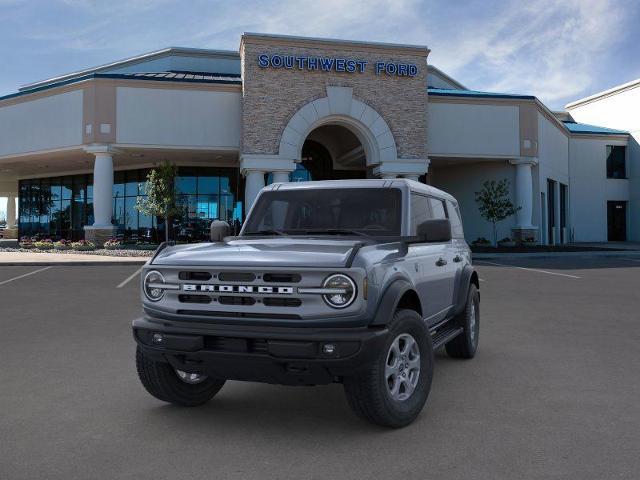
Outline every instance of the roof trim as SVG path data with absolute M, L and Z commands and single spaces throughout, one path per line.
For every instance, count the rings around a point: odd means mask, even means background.
M 454 96 L 480 98 L 493 98 L 516 99 L 536 100 L 536 96 L 518 94 L 498 93 L 468 90 L 442 89 L 431 87 L 427 89 L 429 95 L 440 96 Z
M 16 98 L 68 85 L 94 79 L 111 79 L 136 80 L 158 82 L 193 83 L 206 84 L 242 85 L 242 81 L 238 78 L 237 80 L 229 80 L 217 79 L 215 80 L 174 78 L 154 77 L 149 77 L 133 74 L 118 74 L 96 73 L 87 74 L 82 76 L 47 84 L 27 90 L 20 91 L 16 93 L 10 94 L 0 97 L 0 101 Z
M 239 53 L 234 51 L 177 47 L 168 47 L 163 49 L 112 62 L 91 68 L 85 69 L 51 78 L 23 85 L 18 90 L 20 92 L 40 87 L 47 84 L 59 82 L 93 73 L 99 73 L 104 70 L 119 67 L 138 64 L 152 59 L 165 57 L 173 54 L 177 54 L 189 56 L 211 56 L 234 59 L 239 59 Z
M 437 75 L 441 76 L 443 78 L 447 81 L 453 84 L 463 90 L 467 90 L 469 89 L 462 84 L 440 69 L 429 63 L 428 68 L 429 73 L 433 72 Z
M 584 104 L 599 100 L 599 99 L 615 95 L 634 88 L 640 86 L 640 79 L 637 79 L 611 88 L 577 100 L 573 102 L 569 103 L 565 105 L 565 109 L 569 110 L 575 108 Z
M 241 44 L 248 40 L 264 40 L 276 43 L 288 43 L 295 42 L 301 45 L 309 45 L 314 46 L 330 44 L 333 45 L 342 45 L 354 47 L 359 47 L 367 49 L 392 50 L 407 50 L 407 53 L 421 55 L 427 57 L 431 50 L 426 46 L 422 45 L 404 44 L 348 40 L 331 38 L 313 37 L 308 37 L 285 35 L 250 32 L 244 32 L 241 38 Z
M 624 136 L 629 135 L 629 132 L 622 130 L 618 130 L 589 124 L 585 124 L 580 122 L 568 121 L 562 121 L 571 133 L 577 135 L 611 135 Z M 585 129 L 573 130 L 571 126 L 572 125 L 580 126 L 577 128 L 583 128 Z

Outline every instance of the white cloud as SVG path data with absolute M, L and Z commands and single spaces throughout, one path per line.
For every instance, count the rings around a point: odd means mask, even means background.
M 60 64 L 60 73 L 79 66 L 89 58 L 100 63 L 172 45 L 230 49 L 237 49 L 240 33 L 246 31 L 404 43 L 426 44 L 433 50 L 429 60 L 471 88 L 533 94 L 556 107 L 569 100 L 594 91 L 594 86 L 608 71 L 598 63 L 621 38 L 627 38 L 635 27 L 627 24 L 635 7 L 631 0 L 529 0 L 497 0 L 490 2 L 438 0 L 255 0 L 246 2 L 214 0 L 179 1 L 175 0 L 58 0 L 47 4 L 46 10 L 27 9 L 28 2 L 21 2 L 22 9 L 4 9 L 25 18 L 14 18 L 13 22 L 31 26 L 20 34 L 26 40 L 37 42 L 39 54 L 66 57 Z M 0 7 L 9 0 L 0 0 Z
M 627 9 L 612 0 L 566 0 L 562 2 L 545 0 L 530 3 L 510 2 L 496 18 L 483 21 L 467 22 L 463 27 L 466 33 L 457 41 L 447 42 L 442 37 L 435 40 L 433 59 L 440 67 L 461 78 L 463 82 L 472 88 L 499 91 L 535 94 L 545 102 L 559 106 L 565 100 L 579 97 L 595 85 L 598 60 L 623 37 Z

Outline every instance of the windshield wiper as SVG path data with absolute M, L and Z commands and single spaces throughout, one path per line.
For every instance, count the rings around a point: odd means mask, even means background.
M 288 236 L 288 234 L 284 232 L 279 230 L 270 229 L 266 229 L 264 230 L 263 230 L 247 232 L 243 235 L 271 235 Z

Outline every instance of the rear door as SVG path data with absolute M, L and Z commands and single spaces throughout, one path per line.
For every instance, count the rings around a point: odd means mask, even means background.
M 413 243 L 409 245 L 406 260 L 409 264 L 405 267 L 410 271 L 414 278 L 417 291 L 420 297 L 423 309 L 423 317 L 428 318 L 430 324 L 436 322 L 444 317 L 451 303 L 452 293 L 449 279 L 450 261 L 446 260 L 448 253 L 446 244 L 430 243 Z M 424 221 L 434 217 L 431 204 L 431 197 L 415 192 L 411 192 L 411 228 L 410 235 L 416 235 L 416 226 Z
M 461 262 L 458 262 L 458 253 L 457 248 L 453 240 L 448 242 L 433 244 L 434 251 L 438 256 L 432 268 L 434 279 L 437 283 L 440 296 L 439 307 L 440 305 L 439 319 L 447 314 L 449 309 L 453 304 L 453 300 L 458 269 Z M 434 197 L 429 197 L 430 204 L 432 215 L 434 219 L 448 219 L 447 210 L 444 200 Z

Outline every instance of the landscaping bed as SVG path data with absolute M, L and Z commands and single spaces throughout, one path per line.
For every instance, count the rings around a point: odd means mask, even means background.
M 578 246 L 560 245 L 556 246 L 552 245 L 543 245 L 529 246 L 525 245 L 517 246 L 501 246 L 495 247 L 488 245 L 486 246 L 472 245 L 471 249 L 473 253 L 518 253 L 571 252 L 607 251 L 619 251 L 622 249 L 610 247 L 600 247 Z
M 150 257 L 154 254 L 153 250 L 120 249 L 105 249 L 83 250 L 76 250 L 72 248 L 62 250 L 50 248 L 41 249 L 33 247 L 35 248 L 0 248 L 0 252 L 13 252 L 36 253 L 41 253 L 45 254 L 49 253 L 58 254 L 74 254 L 93 255 L 119 257 Z

